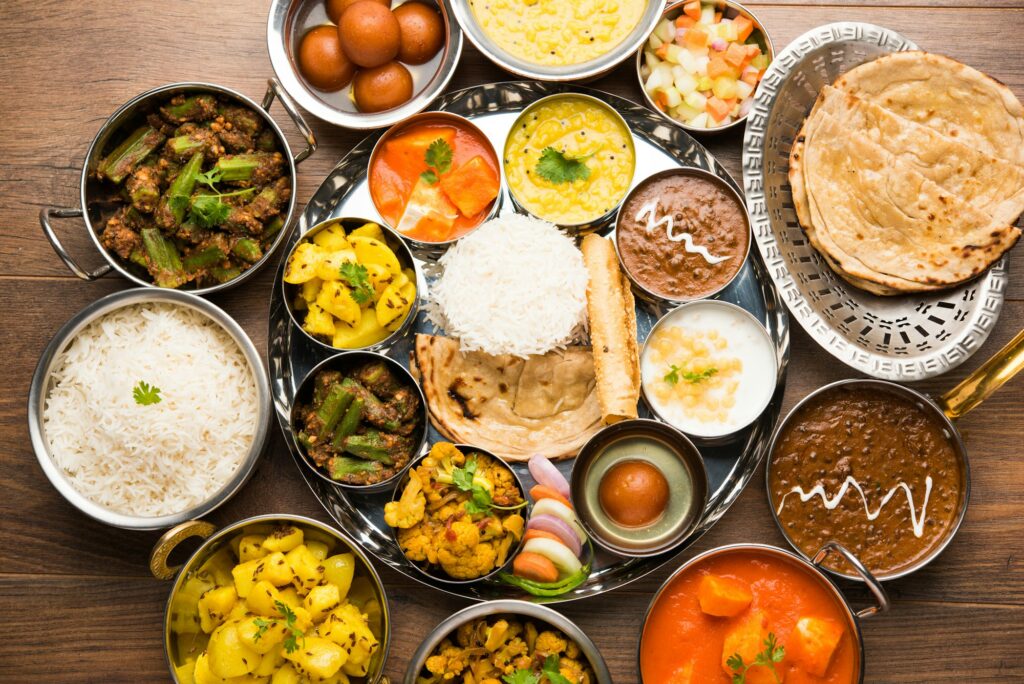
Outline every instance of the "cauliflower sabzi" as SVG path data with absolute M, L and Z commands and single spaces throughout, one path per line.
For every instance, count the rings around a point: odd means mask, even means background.
M 444 640 L 426 660 L 424 670 L 417 678 L 417 684 L 500 684 L 507 681 L 533 681 L 547 683 L 552 680 L 547 674 L 556 672 L 573 684 L 595 684 L 596 676 L 576 643 L 554 628 L 511 617 L 490 617 L 469 622 L 460 626 L 455 633 Z
M 418 466 L 410 470 L 408 481 L 399 498 L 385 505 L 385 522 L 396 529 L 399 545 L 410 560 L 434 570 L 438 569 L 453 580 L 470 580 L 485 576 L 505 564 L 511 551 L 524 533 L 525 519 L 514 510 L 526 505 L 521 490 L 507 465 L 488 455 L 477 452 L 462 453 L 451 442 L 436 443 Z

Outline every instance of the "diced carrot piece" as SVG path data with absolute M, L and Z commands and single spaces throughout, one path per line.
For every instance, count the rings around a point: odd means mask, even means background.
M 806 671 L 819 677 L 825 676 L 830 664 L 844 633 L 844 628 L 832 620 L 810 617 L 802 617 L 798 621 L 787 641 L 786 655 L 791 662 L 797 663 Z
M 535 502 L 546 498 L 553 499 L 561 503 L 570 508 L 572 508 L 570 501 L 555 489 L 541 484 L 538 484 L 530 489 L 530 496 Z
M 735 43 L 730 43 L 724 55 L 724 60 L 737 70 L 740 70 L 742 64 L 747 58 L 747 50 L 739 44 Z
M 749 57 L 752 58 L 756 57 L 761 54 L 761 49 L 759 45 L 755 44 L 749 44 L 745 46 Z
M 700 48 L 706 46 L 708 41 L 708 33 L 702 29 L 695 27 L 688 30 L 685 37 L 685 42 L 687 47 L 696 48 Z
M 737 615 L 747 608 L 752 600 L 752 594 L 749 587 L 746 583 L 736 579 L 708 574 L 703 577 L 698 589 L 698 600 L 702 611 L 706 614 L 718 617 L 732 617 Z
M 714 79 L 723 76 L 734 76 L 735 74 L 734 70 L 726 63 L 725 59 L 720 56 L 716 55 L 709 61 L 707 69 L 707 74 L 709 78 Z
M 741 42 L 745 41 L 751 34 L 754 28 L 753 22 L 745 16 L 740 15 L 733 19 L 733 22 L 737 30 L 737 40 Z
M 479 154 L 441 178 L 439 187 L 464 217 L 473 217 L 483 211 L 493 202 L 500 192 L 500 179 L 495 171 Z
M 693 19 L 695 22 L 700 20 L 701 14 L 701 5 L 699 0 L 695 0 L 684 4 L 683 11 L 685 15 Z
M 664 43 L 655 50 L 655 55 L 660 59 L 666 59 L 670 43 Z
M 545 583 L 558 581 L 559 571 L 551 560 L 539 554 L 528 552 L 522 552 L 513 560 L 513 573 L 518 577 L 537 582 Z
M 688 29 L 694 26 L 697 22 L 692 18 L 684 14 L 682 14 L 677 17 L 675 21 L 675 25 L 677 29 Z
M 715 12 L 714 17 L 714 23 L 720 23 L 722 19 L 722 13 L 720 12 Z
M 721 121 L 728 115 L 732 107 L 732 106 L 728 101 L 724 101 L 714 96 L 710 96 L 707 100 L 706 108 L 708 112 L 716 122 Z
M 751 71 L 744 70 L 739 79 L 751 86 L 756 86 L 758 82 L 759 78 L 758 72 L 755 70 L 749 70 Z
M 667 110 L 668 106 L 668 100 L 667 95 L 663 90 L 658 90 L 655 94 L 654 100 L 656 105 L 662 110 Z
M 542 538 L 550 540 L 565 544 L 558 536 L 552 533 L 536 529 L 527 529 L 523 536 L 524 542 L 534 538 Z

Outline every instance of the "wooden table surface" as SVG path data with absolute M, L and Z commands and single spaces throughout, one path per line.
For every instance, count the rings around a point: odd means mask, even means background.
M 0 298 L 3 308 L 0 408 L 0 682 L 157 682 L 169 679 L 163 656 L 162 617 L 169 585 L 149 577 L 146 557 L 158 534 L 118 531 L 86 518 L 61 498 L 43 476 L 27 439 L 26 401 L 31 373 L 46 342 L 69 317 L 96 298 L 129 285 L 114 275 L 89 284 L 72 277 L 45 241 L 36 218 L 42 206 L 77 206 L 79 177 L 86 148 L 105 118 L 130 97 L 157 85 L 180 80 L 208 81 L 230 86 L 259 101 L 272 74 L 264 41 L 269 0 L 91 2 L 7 0 L 0 7 L 0 206 Z M 1018 380 L 959 422 L 973 460 L 973 497 L 961 532 L 939 560 L 914 576 L 887 585 L 893 600 L 892 612 L 863 622 L 868 682 L 1007 682 L 1024 680 L 1024 465 L 1020 458 L 1024 418 L 1024 380 Z M 1024 66 L 1019 45 L 1024 23 L 1021 0 L 879 0 L 874 6 L 820 0 L 814 4 L 752 2 L 779 49 L 811 27 L 837 20 L 870 21 L 902 32 L 926 49 L 947 54 L 990 73 L 1024 97 Z M 648 600 L 673 567 L 622 589 L 563 609 L 598 643 L 617 682 L 636 682 L 636 638 Z M 249 484 L 209 519 L 222 524 L 257 514 L 284 512 L 329 519 L 301 480 L 275 423 L 270 444 Z M 465 605 L 382 568 L 396 621 L 387 673 L 398 679 L 421 638 L 440 620 Z M 762 468 L 736 504 L 692 552 L 735 541 L 784 544 L 767 507 Z M 1013 336 L 1024 325 L 1024 247 L 1011 255 L 1012 282 L 996 331 L 976 356 L 948 376 L 919 384 L 918 389 L 935 393 L 950 387 Z M 856 374 L 824 352 L 797 326 L 794 330 L 785 409 L 819 385 Z M 272 267 L 251 282 L 212 299 L 237 319 L 265 355 Z M 361 134 L 337 129 L 310 118 L 321 147 L 300 169 L 298 196 L 300 206 Z M 511 78 L 467 46 L 451 88 Z M 102 263 L 79 222 L 70 219 L 58 227 L 70 252 L 92 266 Z M 637 101 L 641 99 L 631 63 L 592 84 Z M 741 131 L 706 140 L 709 147 L 738 179 Z M 857 605 L 869 602 L 862 586 L 844 587 Z M 286 131 L 294 130 L 278 105 L 273 112 Z

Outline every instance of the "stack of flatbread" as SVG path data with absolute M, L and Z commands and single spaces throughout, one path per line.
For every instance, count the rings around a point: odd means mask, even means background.
M 1024 107 L 1007 87 L 976 70 L 946 57 L 920 52 L 900 52 L 860 65 L 823 89 L 797 137 L 790 156 L 789 177 L 797 216 L 812 244 L 840 276 L 855 286 L 882 296 L 949 288 L 979 275 L 1015 244 L 1021 233 L 1014 225 L 1024 208 Z

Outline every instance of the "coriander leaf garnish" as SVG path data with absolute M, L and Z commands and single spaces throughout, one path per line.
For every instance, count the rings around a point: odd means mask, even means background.
M 503 675 L 502 680 L 507 684 L 539 684 L 540 679 L 540 675 L 534 673 L 528 669 L 520 669 L 509 675 Z
M 490 509 L 493 503 L 489 492 L 483 486 L 473 481 L 478 465 L 476 458 L 470 457 L 463 468 L 455 468 L 452 472 L 452 483 L 461 491 L 471 493 L 471 499 L 463 505 L 470 514 L 486 514 Z
M 374 294 L 374 289 L 369 280 L 367 268 L 361 264 L 350 262 L 345 262 L 340 266 L 339 271 L 341 278 L 350 287 L 352 299 L 358 304 L 362 304 L 370 301 Z
M 144 381 L 139 381 L 134 387 L 132 391 L 133 399 L 137 404 L 146 406 L 156 404 L 162 401 L 160 394 L 161 390 L 157 387 L 149 384 Z
M 253 620 L 253 624 L 257 627 L 257 631 L 253 638 L 253 642 L 258 641 L 265 635 L 272 623 L 268 620 L 261 618 L 257 618 Z
M 432 185 L 437 183 L 440 176 L 449 171 L 451 167 L 453 156 L 453 152 L 451 147 L 445 139 L 441 138 L 436 138 L 428 147 L 425 154 L 425 161 L 429 169 L 421 174 L 421 178 L 427 183 Z
M 286 604 L 279 600 L 275 602 L 275 606 L 286 620 L 286 628 L 290 631 L 290 635 L 285 639 L 284 644 L 285 651 L 290 654 L 299 648 L 299 640 L 301 639 L 304 646 L 304 632 L 298 628 L 295 624 L 297 617 L 293 610 Z
M 570 680 L 561 674 L 559 668 L 559 664 L 560 660 L 558 655 L 548 655 L 542 666 L 542 672 L 547 678 L 550 684 L 573 684 Z
M 535 169 L 536 173 L 544 179 L 557 184 L 572 182 L 578 180 L 587 180 L 590 176 L 591 170 L 584 164 L 588 157 L 570 158 L 560 151 L 550 146 L 543 150 Z
M 682 372 L 678 366 L 672 364 L 668 373 L 666 373 L 663 379 L 669 384 L 674 385 L 678 383 L 681 379 L 692 384 L 697 384 L 717 374 L 718 369 L 714 367 L 709 367 L 697 372 Z
M 199 173 L 195 176 L 198 183 L 204 184 L 216 191 L 215 184 L 221 180 L 223 176 L 223 170 L 215 167 L 208 171 Z
M 780 662 L 785 658 L 785 646 L 778 645 L 775 634 L 770 632 L 764 641 L 765 649 L 756 655 L 753 662 L 749 664 L 745 663 L 741 655 L 736 653 L 729 657 L 725 664 L 733 671 L 732 678 L 732 684 L 745 684 L 747 671 L 753 667 L 769 667 L 777 684 L 781 682 L 773 665 Z
M 673 363 L 670 367 L 670 371 L 664 376 L 664 380 L 673 386 L 679 382 L 679 374 L 680 368 Z

